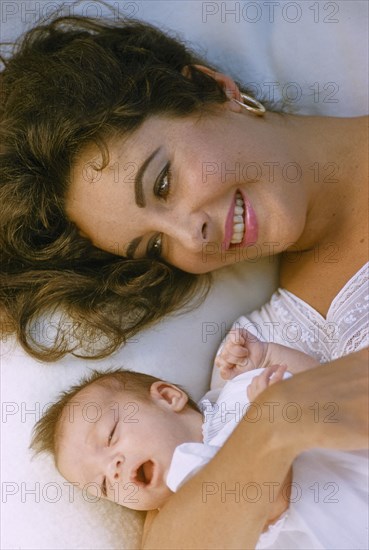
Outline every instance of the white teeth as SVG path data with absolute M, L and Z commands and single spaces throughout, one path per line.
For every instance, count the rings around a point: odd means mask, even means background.
M 242 233 L 244 229 L 244 224 L 242 223 L 236 223 L 235 225 L 234 223 L 233 229 L 234 233 Z
M 238 243 L 242 242 L 243 234 L 241 233 L 237 234 L 232 235 L 231 244 L 240 244 Z
M 233 233 L 231 241 L 232 244 L 238 244 L 242 242 L 244 234 L 245 227 L 244 222 L 244 202 L 241 195 L 237 192 L 236 199 L 236 203 L 234 211 L 233 222 Z

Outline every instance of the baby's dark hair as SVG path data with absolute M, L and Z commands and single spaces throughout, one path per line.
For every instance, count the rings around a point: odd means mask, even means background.
M 36 454 L 43 453 L 47 453 L 51 454 L 56 462 L 58 435 L 62 416 L 67 407 L 73 405 L 75 397 L 83 390 L 93 384 L 98 384 L 114 392 L 126 391 L 143 400 L 150 401 L 150 387 L 155 382 L 160 381 L 160 379 L 151 375 L 120 369 L 114 369 L 109 371 L 101 372 L 94 369 L 91 374 L 84 377 L 78 384 L 73 386 L 68 390 L 61 393 L 58 397 L 57 401 L 50 406 L 45 413 L 38 421 L 34 427 L 30 447 Z M 199 409 L 194 401 L 189 396 L 187 406 L 199 412 Z

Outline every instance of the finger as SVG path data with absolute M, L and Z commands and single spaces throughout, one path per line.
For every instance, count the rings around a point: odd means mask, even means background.
M 258 375 L 258 378 L 264 383 L 269 383 L 269 381 L 271 377 L 276 370 L 277 365 L 272 365 L 267 367 L 266 367 L 260 375 Z
M 229 343 L 224 346 L 220 354 L 224 357 L 233 356 L 241 358 L 245 357 L 249 355 L 249 351 L 247 348 L 235 343 Z
M 234 368 L 230 367 L 224 367 L 220 369 L 220 375 L 222 379 L 227 380 L 234 378 L 234 377 L 236 374 L 234 372 Z
M 241 327 L 240 326 L 239 331 L 240 337 L 242 337 L 247 345 L 248 343 L 253 344 L 262 342 L 261 341 L 261 340 L 251 332 L 245 328 Z
M 269 381 L 265 380 L 265 376 L 259 375 L 253 378 L 247 389 L 247 395 L 250 401 L 251 401 L 255 400 L 258 395 L 268 387 L 268 382 Z
M 222 357 L 221 356 L 221 360 L 225 362 L 227 364 L 234 365 L 238 365 L 243 368 L 247 368 L 248 367 L 250 362 L 248 357 L 237 357 L 229 354 L 229 355 Z M 252 366 L 252 364 L 250 368 L 254 368 Z
M 239 371 L 236 365 L 228 363 L 220 358 L 215 362 L 215 367 L 219 368 L 220 374 L 220 375 L 223 379 L 227 379 L 232 378 L 243 371 L 244 370 Z
M 238 350 L 238 354 L 234 354 L 227 350 L 223 350 L 222 353 L 217 356 L 216 355 L 215 364 L 218 366 L 226 364 L 233 365 L 239 365 L 243 368 L 248 368 L 248 354 L 240 351 L 242 350 Z
M 270 384 L 273 384 L 282 380 L 285 373 L 287 369 L 287 366 L 285 365 L 278 365 L 276 369 L 270 379 Z
M 224 368 L 224 369 L 233 367 L 234 365 L 234 364 L 227 361 L 222 357 L 220 356 L 218 356 L 215 361 L 215 366 L 220 369 Z
M 226 341 L 241 345 L 245 345 L 247 338 L 245 338 L 243 333 L 240 329 L 236 328 L 230 330 L 226 337 Z
M 254 392 L 254 395 L 256 395 L 262 391 L 267 385 L 263 380 L 260 375 L 256 375 L 251 381 L 249 385 L 250 389 L 250 391 Z
M 258 387 L 256 383 L 251 382 L 248 386 L 247 389 L 247 394 L 248 398 L 250 401 L 254 401 L 257 396 L 261 391 Z

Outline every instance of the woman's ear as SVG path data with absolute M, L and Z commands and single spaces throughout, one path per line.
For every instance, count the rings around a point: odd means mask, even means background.
M 160 406 L 166 409 L 170 409 L 175 412 L 179 412 L 183 410 L 187 404 L 188 400 L 188 396 L 185 392 L 176 386 L 166 382 L 162 381 L 156 381 L 151 385 L 150 390 L 150 395 L 154 402 Z
M 232 78 L 222 73 L 217 72 L 205 66 L 201 65 L 194 65 L 192 66 L 215 79 L 222 87 L 230 101 L 226 105 L 233 111 L 240 112 L 243 108 L 231 99 L 242 101 L 240 91 L 238 87 Z M 188 65 L 181 70 L 183 75 L 187 78 L 191 78 L 191 73 Z

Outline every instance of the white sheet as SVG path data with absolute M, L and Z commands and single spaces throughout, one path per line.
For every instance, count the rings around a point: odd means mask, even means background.
M 41 364 L 28 357 L 10 340 L 2 343 L 1 374 L 2 418 L 1 430 L 2 498 L 1 547 L 5 549 L 107 549 L 132 548 L 137 543 L 141 522 L 140 516 L 113 505 L 87 502 L 77 491 L 73 495 L 52 467 L 50 460 L 44 458 L 31 461 L 27 448 L 31 429 L 40 409 L 62 389 L 77 380 L 87 369 L 121 364 L 133 369 L 149 372 L 181 384 L 197 399 L 206 391 L 209 382 L 212 357 L 228 325 L 241 314 L 249 312 L 264 303 L 276 287 L 277 263 L 267 259 L 259 264 L 239 265 L 219 273 L 211 295 L 199 310 L 163 323 L 143 334 L 115 356 L 97 364 L 66 358 L 57 364 L 47 365 Z M 319 13 L 316 1 L 280 2 L 271 18 L 271 2 L 140 1 L 132 2 L 110 0 L 110 4 L 122 15 L 130 14 L 175 30 L 198 51 L 236 78 L 267 92 L 274 89 L 276 99 L 297 97 L 291 104 L 301 113 L 355 116 L 368 113 L 368 5 L 366 1 L 319 2 Z M 1 41 L 7 41 L 16 36 L 38 16 L 43 16 L 57 5 L 59 1 L 34 1 L 14 2 L 4 0 L 1 5 Z M 100 14 L 98 2 L 84 1 L 79 10 L 90 15 Z

